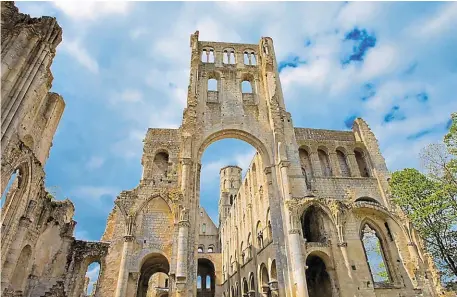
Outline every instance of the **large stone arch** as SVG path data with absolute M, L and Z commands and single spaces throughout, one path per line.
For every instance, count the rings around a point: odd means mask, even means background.
M 158 253 L 152 252 L 154 253 L 149 253 L 142 257 L 138 264 L 139 264 L 138 269 L 139 273 L 138 277 L 138 281 L 136 291 L 136 297 L 146 297 L 146 293 L 148 292 L 149 279 L 156 273 L 164 273 L 168 275 L 170 272 L 170 263 L 169 258 L 159 251 Z
M 238 139 L 246 142 L 255 148 L 259 153 L 261 155 L 262 161 L 265 167 L 271 166 L 273 162 L 273 153 L 271 143 L 260 139 L 256 134 L 250 131 L 228 128 L 230 129 L 222 129 L 214 131 L 203 137 L 201 137 L 202 140 L 197 143 L 198 151 L 197 149 L 196 160 L 199 164 L 203 154 L 207 147 L 213 143 L 223 139 L 233 138 L 234 139 Z
M 105 260 L 109 247 L 109 243 L 99 242 L 91 242 L 80 240 L 76 240 L 72 243 L 71 252 L 72 250 L 66 281 L 66 287 L 70 297 L 79 297 L 83 293 L 84 283 L 84 277 L 89 265 L 95 262 L 100 265 L 99 275 L 99 279 L 101 279 L 106 268 L 106 264 Z

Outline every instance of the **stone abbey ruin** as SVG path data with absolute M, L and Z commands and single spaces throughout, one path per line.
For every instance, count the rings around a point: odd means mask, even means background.
M 391 201 L 388 184 L 389 173 L 375 137 L 364 120 L 356 118 L 351 131 L 334 131 L 294 127 L 290 114 L 285 107 L 272 39 L 264 36 L 257 45 L 199 41 L 198 31 L 190 37 L 191 61 L 187 104 L 180 129 L 149 129 L 144 140 L 143 173 L 137 188 L 119 193 L 108 217 L 105 231 L 100 241 L 92 242 L 74 239 L 74 206 L 70 200 L 53 200 L 44 188 L 44 168 L 65 104 L 61 95 L 49 92 L 53 78 L 50 68 L 63 32 L 53 17 L 32 18 L 18 11 L 13 2 L 1 2 L 1 191 L 7 192 L 1 216 L 1 296 L 46 297 L 86 297 L 87 280 L 85 276 L 89 263 L 100 263 L 100 275 L 91 296 L 104 297 L 186 296 L 263 297 L 444 296 L 437 270 L 407 218 Z M 228 166 L 220 169 L 219 223 L 214 224 L 199 203 L 201 156 L 209 144 L 225 138 L 236 138 L 251 144 L 257 151 L 243 179 L 239 166 Z M 242 92 L 241 83 L 250 83 L 251 92 Z M 208 83 L 215 79 L 217 87 L 208 89 Z

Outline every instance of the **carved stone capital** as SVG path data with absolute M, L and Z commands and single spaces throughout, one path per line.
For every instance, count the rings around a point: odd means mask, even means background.
M 293 228 L 295 229 L 288 230 L 290 231 L 288 232 L 290 235 L 295 234 L 299 234 L 299 235 L 301 234 L 301 230 L 297 228 Z
M 185 220 L 186 221 L 179 221 L 178 224 L 179 227 L 189 227 L 190 225 L 189 221 Z
M 278 291 L 278 281 L 274 279 L 272 279 L 269 283 L 270 290 L 273 291 Z
M 132 235 L 124 235 L 124 242 L 133 242 L 134 238 L 134 236 Z
M 286 167 L 290 167 L 291 162 L 289 161 L 280 161 L 278 165 L 280 166 L 280 168 Z
M 183 165 L 192 165 L 192 163 L 193 163 L 191 158 L 185 158 L 181 159 L 182 166 Z
M 264 168 L 264 173 L 267 175 L 272 173 L 272 166 L 268 166 Z
M 348 243 L 347 245 L 347 242 L 341 242 L 337 243 L 337 246 L 340 247 L 347 247 Z

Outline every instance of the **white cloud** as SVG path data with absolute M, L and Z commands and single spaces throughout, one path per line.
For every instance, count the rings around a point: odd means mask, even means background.
M 421 23 L 420 29 L 417 31 L 419 36 L 424 37 L 423 35 L 429 36 L 433 37 L 434 34 L 437 34 L 449 28 L 457 26 L 457 3 L 453 2 L 444 4 L 441 9 L 424 23 Z
M 146 134 L 146 131 L 132 129 L 128 133 L 127 137 L 121 139 L 114 143 L 111 148 L 111 152 L 116 156 L 121 157 L 125 159 L 130 160 L 133 158 L 140 158 L 142 153 L 143 140 Z
M 71 190 L 71 195 L 77 196 L 79 198 L 90 201 L 95 201 L 100 200 L 101 196 L 108 195 L 115 196 L 119 194 L 120 190 L 114 187 L 108 186 L 78 186 L 80 187 L 76 187 L 72 192 Z
M 130 35 L 131 39 L 135 40 L 142 36 L 146 35 L 147 31 L 146 28 L 141 27 L 137 27 L 130 31 Z
M 83 66 L 96 75 L 99 71 L 99 66 L 96 60 L 90 56 L 86 49 L 82 46 L 79 40 L 74 40 L 70 41 L 65 39 L 62 43 L 62 49 L 74 58 Z
M 101 167 L 104 164 L 105 160 L 103 157 L 95 156 L 91 156 L 91 157 L 86 164 L 86 168 L 91 169 L 97 169 Z
M 91 20 L 100 19 L 105 16 L 110 15 L 121 15 L 126 14 L 129 10 L 131 6 L 131 2 L 121 1 L 78 1 L 69 1 L 59 0 L 52 2 L 55 7 L 59 9 L 71 18 L 81 20 Z
M 371 79 L 375 78 L 379 76 L 388 74 L 397 69 L 400 65 L 399 57 L 399 53 L 393 45 L 383 45 L 376 46 L 376 47 L 368 51 L 365 58 L 362 70 L 360 74 L 360 81 L 367 81 Z

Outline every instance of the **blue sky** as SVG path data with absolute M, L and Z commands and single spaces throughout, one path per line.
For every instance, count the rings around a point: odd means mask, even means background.
M 141 176 L 142 141 L 148 127 L 177 128 L 180 124 L 186 100 L 190 58 L 189 38 L 191 33 L 200 30 L 200 40 L 257 43 L 261 36 L 271 36 L 274 41 L 287 108 L 292 114 L 295 126 L 303 127 L 347 130 L 356 116 L 364 117 L 376 135 L 390 170 L 419 166 L 418 153 L 428 143 L 441 141 L 449 121 L 451 112 L 457 110 L 457 3 L 424 2 L 326 3 L 271 2 L 267 3 L 204 2 L 17 2 L 20 11 L 35 16 L 48 15 L 56 17 L 63 30 L 63 41 L 59 47 L 52 68 L 54 79 L 52 90 L 61 94 L 66 102 L 66 109 L 59 126 L 46 168 L 46 185 L 61 199 L 68 196 L 76 205 L 76 238 L 99 241 L 104 230 L 107 216 L 118 192 L 136 187 Z M 212 217 L 216 219 L 219 188 L 218 175 L 220 167 L 231 163 L 247 168 L 255 151 L 250 145 L 234 140 L 224 140 L 210 145 L 203 157 L 201 201 Z

